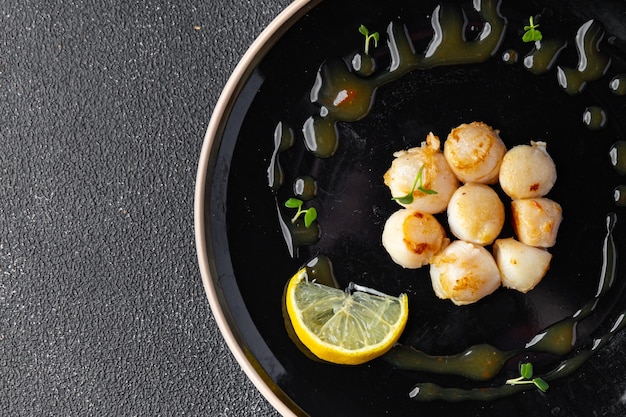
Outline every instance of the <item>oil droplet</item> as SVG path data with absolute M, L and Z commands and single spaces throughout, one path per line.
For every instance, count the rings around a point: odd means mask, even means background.
M 370 56 L 365 54 L 360 53 L 356 53 L 353 57 L 351 63 L 352 67 L 359 75 L 364 76 L 369 76 L 373 74 L 376 68 L 376 63 L 374 59 Z
M 303 246 L 312 245 L 318 242 L 321 237 L 322 232 L 321 227 L 317 221 L 314 221 L 308 228 L 305 225 L 301 215 L 295 222 L 293 220 L 287 217 L 283 216 L 281 207 L 277 200 L 276 207 L 278 214 L 279 225 L 291 257 L 297 257 L 299 248 Z
M 296 197 L 306 201 L 315 198 L 317 194 L 317 181 L 312 176 L 307 175 L 298 177 L 294 182 L 293 187 L 294 193 Z
M 617 95 L 620 96 L 626 95 L 626 74 L 619 74 L 612 78 L 609 84 L 609 87 L 612 92 Z
M 334 274 L 332 263 L 328 257 L 322 254 L 320 254 L 306 262 L 306 268 L 309 279 L 324 285 L 340 289 L 342 289 L 339 284 Z
M 502 61 L 505 63 L 509 64 L 513 64 L 517 63 L 519 59 L 519 55 L 517 51 L 513 49 L 509 49 L 505 51 L 504 51 L 502 55 Z
M 328 117 L 342 121 L 353 121 L 361 119 L 367 115 L 373 102 L 375 85 L 360 77 L 350 70 L 344 61 L 340 59 L 333 59 L 323 63 L 318 72 L 315 83 L 310 94 L 311 101 L 326 108 Z
M 551 69 L 558 57 L 561 51 L 567 46 L 567 42 L 556 39 L 540 41 L 535 42 L 534 47 L 529 54 L 524 57 L 523 64 L 532 74 L 543 74 Z
M 610 58 L 600 51 L 598 46 L 604 35 L 604 31 L 600 23 L 593 20 L 589 20 L 579 28 L 576 37 L 576 46 L 578 54 L 578 64 L 576 68 L 564 67 L 557 67 L 557 78 L 560 86 L 568 93 L 573 95 L 581 93 L 585 89 L 587 82 L 596 80 L 602 77 L 606 72 L 610 64 Z
M 608 118 L 606 112 L 601 107 L 595 106 L 591 106 L 586 108 L 583 114 L 583 123 L 591 130 L 598 130 L 605 127 L 607 123 Z
M 338 134 L 334 119 L 315 116 L 312 116 L 306 120 L 303 126 L 303 133 L 306 148 L 317 157 L 324 158 L 332 157 L 338 148 Z
M 557 355 L 564 355 L 570 352 L 574 346 L 576 338 L 576 327 L 577 323 L 574 318 L 569 318 L 551 326 L 544 331 L 538 334 L 530 341 L 526 344 L 526 349 L 532 349 L 536 351 L 551 353 Z
M 500 14 L 499 6 L 500 2 L 491 0 L 483 0 L 474 2 L 474 7 L 479 13 L 484 22 L 480 32 L 473 41 L 467 41 L 465 34 L 467 27 L 467 23 L 465 15 L 460 9 L 446 4 L 437 6 L 433 12 L 431 20 L 434 35 L 423 56 L 415 56 L 420 66 L 450 65 L 485 61 L 498 49 L 504 36 L 507 20 Z
M 268 184 L 273 191 L 278 190 L 282 185 L 284 181 L 284 173 L 279 161 L 279 154 L 293 146 L 294 142 L 294 137 L 293 130 L 281 122 L 279 122 L 276 127 L 274 133 L 274 148 L 267 171 L 268 180 Z
M 613 144 L 609 152 L 610 161 L 615 170 L 622 175 L 626 175 L 626 141 L 618 141 Z
M 614 200 L 616 205 L 620 207 L 626 207 L 626 185 L 618 185 L 614 190 L 613 194 Z

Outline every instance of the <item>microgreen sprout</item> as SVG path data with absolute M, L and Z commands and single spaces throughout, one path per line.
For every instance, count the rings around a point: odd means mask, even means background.
M 424 165 L 422 165 L 419 170 L 416 177 L 411 189 L 409 193 L 402 197 L 395 197 L 391 200 L 395 200 L 402 204 L 411 204 L 414 199 L 414 192 L 416 189 L 420 191 L 425 194 L 433 195 L 438 193 L 434 190 L 423 188 L 423 175 Z
M 375 32 L 370 34 L 368 29 L 363 25 L 361 25 L 360 24 L 359 31 L 365 38 L 365 44 L 364 51 L 367 56 L 369 53 L 369 49 L 370 41 L 373 40 L 374 42 L 374 47 L 378 47 L 379 36 L 380 36 L 378 32 Z
M 530 363 L 524 363 L 520 365 L 520 377 L 512 379 L 507 380 L 506 384 L 510 385 L 533 384 L 542 392 L 546 392 L 549 387 L 549 385 L 546 381 L 539 377 L 533 378 L 533 365 Z
M 538 41 L 542 40 L 542 33 L 537 29 L 540 25 L 534 23 L 534 19 L 531 15 L 529 18 L 529 25 L 524 26 L 524 30 L 525 32 L 522 38 L 523 42 L 531 42 Z
M 317 216 L 317 212 L 315 208 L 311 207 L 307 209 L 302 209 L 303 203 L 305 203 L 301 200 L 296 198 L 290 198 L 285 202 L 285 206 L 289 208 L 294 208 L 298 210 L 295 215 L 291 220 L 292 223 L 295 223 L 300 216 L 304 214 L 304 222 L 306 228 L 310 227 L 312 223 L 316 220 Z

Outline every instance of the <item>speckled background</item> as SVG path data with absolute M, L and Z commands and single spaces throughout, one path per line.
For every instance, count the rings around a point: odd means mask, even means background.
M 193 223 L 193 197 L 197 162 L 207 124 L 220 92 L 240 57 L 258 34 L 290 2 L 286 0 L 136 1 L 126 2 L 8 0 L 0 8 L 0 416 L 29 416 L 158 416 L 201 415 L 212 416 L 274 416 L 278 415 L 247 379 L 228 350 L 212 316 L 201 282 L 195 253 Z

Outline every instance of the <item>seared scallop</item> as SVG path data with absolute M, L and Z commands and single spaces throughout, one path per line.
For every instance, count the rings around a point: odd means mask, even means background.
M 556 181 L 557 176 L 555 164 L 547 151 L 547 146 L 545 142 L 536 142 L 532 141 L 530 145 L 519 145 L 512 148 L 505 154 L 502 163 L 499 176 L 500 184 L 505 193 L 513 199 L 532 198 L 545 196 L 552 188 Z
M 447 209 L 447 217 L 451 233 L 459 239 L 482 245 L 492 244 L 501 232 L 505 219 L 505 212 L 504 205 L 495 191 L 487 185 L 475 183 L 468 183 L 458 188 L 452 196 Z
M 527 245 L 547 248 L 555 245 L 558 232 L 562 219 L 562 209 L 560 205 L 554 201 L 547 198 L 534 198 L 530 199 L 521 199 L 513 200 L 511 204 L 512 223 L 515 232 L 519 240 Z
M 440 150 L 440 142 L 438 137 L 430 133 L 424 143 L 418 147 L 394 153 L 394 159 L 389 169 L 384 175 L 384 182 L 389 187 L 392 197 L 402 206 L 430 214 L 439 213 L 444 211 L 452 194 L 458 186 L 458 180 L 452 172 Z M 404 202 L 400 199 L 407 196 L 412 196 L 411 201 Z
M 410 209 L 400 209 L 391 215 L 385 224 L 382 236 L 382 243 L 394 262 L 406 268 L 419 268 L 429 263 L 433 255 L 438 252 L 449 243 L 444 229 L 433 215 Z
M 484 247 L 457 239 L 431 259 L 430 274 L 433 288 L 438 298 L 449 299 L 456 305 L 465 305 L 475 302 L 492 293 L 501 285 L 500 273 L 493 257 Z
M 512 238 L 497 239 L 493 247 L 494 256 L 501 275 L 503 287 L 510 288 L 525 293 L 531 290 L 541 281 L 548 271 L 552 255 L 545 249 L 538 248 L 524 244 Z
M 501 162 L 507 148 L 499 136 L 499 132 L 483 122 L 473 122 L 469 124 L 462 124 L 451 131 L 444 145 L 444 155 L 452 170 L 459 180 L 465 183 L 474 182 L 479 183 L 492 184 L 497 182 Z

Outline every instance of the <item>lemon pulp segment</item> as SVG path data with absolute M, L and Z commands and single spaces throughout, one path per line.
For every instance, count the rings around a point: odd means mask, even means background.
M 396 342 L 404 329 L 408 315 L 408 301 L 405 294 L 396 297 L 379 293 L 374 294 L 362 291 L 356 291 L 351 294 L 335 288 L 308 281 L 305 269 L 296 273 L 289 283 L 286 297 L 287 311 L 295 332 L 302 343 L 314 354 L 321 359 L 338 364 L 358 364 L 366 362 L 387 352 Z

